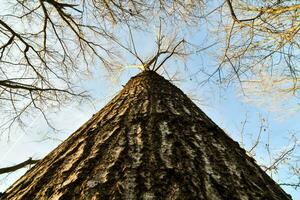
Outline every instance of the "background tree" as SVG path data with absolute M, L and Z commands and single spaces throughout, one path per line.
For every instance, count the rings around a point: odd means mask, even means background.
M 236 1 L 226 0 L 226 5 L 227 9 L 222 10 L 220 18 L 222 18 L 220 25 L 226 32 L 224 36 L 226 39 L 220 59 L 220 63 L 217 71 L 223 70 L 223 66 L 227 65 L 232 68 L 234 76 L 227 73 L 227 79 L 237 78 L 241 81 L 254 81 L 259 79 L 260 74 L 265 73 L 277 77 L 277 81 L 276 85 L 282 84 L 281 92 L 291 92 L 296 94 L 298 89 L 298 81 L 299 71 L 298 67 L 299 59 L 298 53 L 299 45 L 299 11 L 300 5 L 295 1 L 242 1 Z

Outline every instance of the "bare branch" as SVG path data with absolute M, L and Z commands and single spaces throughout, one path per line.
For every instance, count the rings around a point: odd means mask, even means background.
M 0 174 L 9 173 L 16 171 L 29 165 L 33 165 L 37 163 L 38 162 L 40 161 L 38 160 L 34 160 L 31 158 L 29 158 L 29 159 L 16 165 L 4 168 L 0 168 Z

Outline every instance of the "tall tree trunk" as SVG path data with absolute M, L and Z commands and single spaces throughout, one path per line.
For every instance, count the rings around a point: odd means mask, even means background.
M 151 71 L 145 71 L 130 80 L 121 92 L 108 104 L 59 146 L 36 165 L 8 189 L 2 198 L 11 200 L 22 199 L 26 200 L 39 199 L 63 199 L 67 200 L 78 199 L 201 199 L 209 200 L 260 199 L 286 200 L 291 199 L 245 152 L 238 144 L 229 137 L 214 123 L 181 91 L 162 77 Z

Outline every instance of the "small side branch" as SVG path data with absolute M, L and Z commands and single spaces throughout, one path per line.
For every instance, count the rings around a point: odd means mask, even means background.
M 8 173 L 16 171 L 29 165 L 31 165 L 35 164 L 41 160 L 34 160 L 31 158 L 29 158 L 29 159 L 23 162 L 13 166 L 4 168 L 0 168 L 0 174 Z

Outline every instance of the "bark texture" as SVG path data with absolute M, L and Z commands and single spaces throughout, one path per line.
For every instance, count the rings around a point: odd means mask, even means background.
M 246 153 L 238 144 L 229 137 L 198 108 L 182 91 L 154 72 L 148 71 L 140 74 L 132 78 L 115 98 L 59 146 L 31 169 L 7 190 L 1 199 L 20 200 L 35 200 L 110 199 L 192 199 L 215 200 L 287 200 L 291 197 L 283 191 Z

